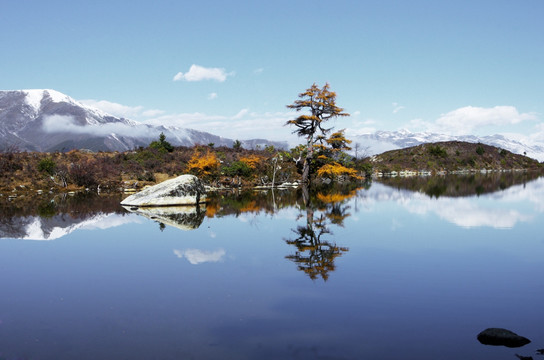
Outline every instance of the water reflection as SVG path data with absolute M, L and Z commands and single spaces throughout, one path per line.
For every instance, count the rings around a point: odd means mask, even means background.
M 516 185 L 525 184 L 536 179 L 543 174 L 539 172 L 517 171 L 511 171 L 507 172 L 474 173 L 462 175 L 452 175 L 425 177 L 386 177 L 377 179 L 379 182 L 398 189 L 404 189 L 423 193 L 431 197 L 437 198 L 446 196 L 449 197 L 460 197 L 487 194 L 503 190 Z
M 176 249 L 173 250 L 174 254 L 179 258 L 186 258 L 191 264 L 196 265 L 203 263 L 212 262 L 218 262 L 222 260 L 226 254 L 225 250 L 221 248 L 213 251 L 207 251 L 199 249 L 195 249 L 191 248 L 191 249 L 182 250 Z
M 375 184 L 374 190 L 365 195 L 365 205 L 369 211 L 378 203 L 394 203 L 412 214 L 423 216 L 434 215 L 455 225 L 466 228 L 485 227 L 500 229 L 509 229 L 520 223 L 533 221 L 535 212 L 544 212 L 544 178 L 540 178 L 527 184 L 523 183 L 504 189 L 500 188 L 477 201 L 479 195 L 475 194 L 468 196 L 460 197 L 454 193 L 450 196 L 442 196 L 435 198 L 423 192 L 417 192 Z M 452 183 L 457 183 L 462 180 L 472 184 L 473 177 L 454 177 Z M 524 202 L 534 205 L 534 210 L 509 205 Z M 436 179 L 429 179 L 427 184 L 436 182 Z
M 125 216 L 126 212 L 119 205 L 121 195 L 96 196 L 96 194 L 80 193 L 73 196 L 64 194 L 54 195 L 26 196 L 8 200 L 4 197 L 0 198 L 0 238 L 13 238 L 33 240 L 54 240 L 69 234 L 78 229 L 104 229 L 119 226 L 127 223 L 140 221 L 136 218 Z
M 124 207 L 125 210 L 145 217 L 159 223 L 161 231 L 164 230 L 165 225 L 171 226 L 183 230 L 193 230 L 199 228 L 203 221 L 206 213 L 206 208 L 204 204 L 200 205 L 194 206 L 172 206 L 150 207 Z
M 315 195 L 305 201 L 305 206 L 298 218 L 305 218 L 305 224 L 297 226 L 293 231 L 297 236 L 293 239 L 285 239 L 286 243 L 296 247 L 296 252 L 285 257 L 297 264 L 297 268 L 305 273 L 313 280 L 320 278 L 326 281 L 329 277 L 330 273 L 336 269 L 335 263 L 335 259 L 350 249 L 346 247 L 337 246 L 331 235 L 333 235 L 330 229 L 331 225 L 338 226 L 343 226 L 343 222 L 351 214 L 347 211 L 351 208 L 346 203 L 349 198 L 356 196 L 356 189 L 348 192 L 340 192 L 332 191 L 328 193 L 319 192 Z
M 163 222 L 164 233 L 158 229 L 159 218 L 150 219 L 118 207 L 119 201 L 101 197 L 34 199 L 10 201 L 0 200 L 3 213 L 1 231 L 9 237 L 28 236 L 32 221 L 39 220 L 39 227 L 51 240 L 53 231 L 90 228 L 107 230 L 65 232 L 64 239 L 46 243 L 0 240 L 0 283 L 4 295 L 0 298 L 0 358 L 73 359 L 129 358 L 134 359 L 260 359 L 319 358 L 502 359 L 515 358 L 512 349 L 482 346 L 475 337 L 480 330 L 493 326 L 511 329 L 535 341 L 516 352 L 527 356 L 543 347 L 543 333 L 538 318 L 544 297 L 542 282 L 544 243 L 540 226 L 544 216 L 544 178 L 482 195 L 430 197 L 427 193 L 375 183 L 368 189 L 325 189 L 307 196 L 303 191 L 233 192 L 215 194 L 190 231 L 182 231 Z M 112 228 L 113 220 L 127 225 Z
M 348 203 L 350 198 L 359 199 L 353 203 L 364 211 L 371 211 L 377 203 L 394 202 L 413 214 L 424 216 L 435 214 L 440 218 L 462 227 L 477 227 L 510 228 L 521 222 L 532 221 L 532 213 L 504 206 L 498 207 L 495 203 L 472 200 L 470 196 L 480 196 L 485 193 L 488 198 L 508 203 L 524 200 L 534 205 L 536 211 L 544 213 L 544 187 L 542 179 L 532 181 L 536 174 L 523 172 L 500 173 L 421 178 L 397 178 L 383 179 L 373 185 L 369 191 L 350 189 L 323 189 L 312 194 L 305 193 L 302 189 L 274 191 L 233 191 L 211 194 L 205 207 L 124 208 L 119 205 L 121 195 L 98 196 L 93 194 L 27 196 L 14 199 L 0 198 L 0 238 L 48 240 L 58 239 L 78 229 L 105 229 L 128 223 L 141 222 L 144 217 L 157 222 L 161 231 L 167 226 L 185 230 L 192 230 L 200 227 L 205 218 L 239 217 L 245 214 L 267 214 L 272 216 L 288 208 L 300 209 L 300 218 L 306 218 L 305 222 L 293 229 L 296 236 L 289 240 L 291 245 L 297 246 L 297 254 L 289 258 L 300 262 L 307 261 L 330 254 L 329 258 L 339 256 L 344 250 L 325 240 L 331 233 L 330 226 L 342 226 L 353 210 Z M 314 254 L 304 260 L 303 254 L 311 248 L 321 251 L 321 255 Z M 527 182 L 531 182 L 531 191 L 524 191 Z

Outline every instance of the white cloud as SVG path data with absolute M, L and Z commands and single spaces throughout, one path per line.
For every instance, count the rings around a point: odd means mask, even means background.
M 295 116 L 294 112 L 268 112 L 262 113 L 252 112 L 248 109 L 242 109 L 234 115 L 211 115 L 203 113 L 185 113 L 164 115 L 151 119 L 145 121 L 145 124 L 183 127 L 212 133 L 224 137 L 234 139 L 265 138 L 269 140 L 287 141 L 291 144 L 299 144 L 301 139 L 291 133 L 294 129 L 284 126 L 287 121 Z
M 99 100 L 87 99 L 85 100 L 78 100 L 83 104 L 90 107 L 96 108 L 106 113 L 117 117 L 131 119 L 146 117 L 151 117 L 158 116 L 164 113 L 164 111 L 155 109 L 146 109 L 142 106 L 128 106 L 104 100 Z
M 218 96 L 218 94 L 214 92 L 213 92 L 208 95 L 208 99 L 211 100 L 216 99 Z
M 405 108 L 406 107 L 402 106 L 395 102 L 392 103 L 393 108 L 393 112 L 394 114 L 399 112 L 401 110 Z
M 191 264 L 195 265 L 207 262 L 218 262 L 222 260 L 226 253 L 225 249 L 220 249 L 213 251 L 208 251 L 197 249 L 192 249 L 182 250 L 174 249 L 173 251 L 175 255 L 179 258 L 185 257 Z
M 98 136 L 105 136 L 114 133 L 118 135 L 137 136 L 146 136 L 153 135 L 154 131 L 158 136 L 158 130 L 151 129 L 147 126 L 142 124 L 131 126 L 124 123 L 115 123 L 78 125 L 73 117 L 60 115 L 52 115 L 44 118 L 42 127 L 44 131 L 48 133 L 67 132 L 75 134 L 92 134 Z
M 197 81 L 210 80 L 214 80 L 220 82 L 224 82 L 228 76 L 234 75 L 234 72 L 226 73 L 226 70 L 223 68 L 207 68 L 194 64 L 190 68 L 188 72 L 185 73 L 179 72 L 174 76 L 173 81 L 183 81 L 181 80 L 192 82 Z
M 497 106 L 490 108 L 468 106 L 460 108 L 444 114 L 432 124 L 428 124 L 432 131 L 458 135 L 472 134 L 475 129 L 487 126 L 501 126 L 518 124 L 523 121 L 534 120 L 538 119 L 534 113 L 520 113 L 514 106 Z
M 254 74 L 259 74 L 263 73 L 264 69 L 263 68 L 259 68 L 254 70 Z

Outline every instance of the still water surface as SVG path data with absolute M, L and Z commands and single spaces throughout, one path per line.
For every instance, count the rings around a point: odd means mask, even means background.
M 427 185 L 393 186 L 375 183 L 369 187 L 340 193 L 326 192 L 315 194 L 308 204 L 298 191 L 216 197 L 208 207 L 195 213 L 153 219 L 119 208 L 117 198 L 84 199 L 78 203 L 67 199 L 32 200 L 31 205 L 2 204 L 0 251 L 0 359 L 516 359 L 515 354 L 535 356 L 536 349 L 544 348 L 544 178 L 458 196 L 442 191 L 411 191 Z M 477 333 L 489 327 L 504 327 L 531 339 L 533 343 L 517 349 L 483 345 L 476 340 Z

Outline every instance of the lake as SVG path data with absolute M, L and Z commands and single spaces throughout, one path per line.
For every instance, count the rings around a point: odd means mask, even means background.
M 535 351 L 544 347 L 544 280 L 544 178 L 510 174 L 441 178 L 387 179 L 354 189 L 325 189 L 307 196 L 299 190 L 228 192 L 213 195 L 208 206 L 153 214 L 131 212 L 119 206 L 120 196 L 42 196 L 0 200 L 0 359 L 408 359 L 516 359 L 515 354 L 535 357 Z M 476 338 L 479 332 L 490 327 L 506 328 L 533 341 L 521 348 L 483 345 Z

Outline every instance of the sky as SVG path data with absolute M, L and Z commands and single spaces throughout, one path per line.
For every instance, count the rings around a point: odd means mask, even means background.
M 337 95 L 336 103 L 352 116 L 329 122 L 336 129 L 345 129 L 348 137 L 380 130 L 430 131 L 458 135 L 468 134 L 481 135 L 506 134 L 521 140 L 544 142 L 544 0 L 466 0 L 446 1 L 427 0 L 335 1 L 313 0 L 265 1 L 251 0 L 149 1 L 129 0 L 63 1 L 7 0 L 2 3 L 0 14 L 0 88 L 6 90 L 33 89 L 53 89 L 112 114 L 143 122 L 191 128 L 234 139 L 265 138 L 272 140 L 297 139 L 285 122 L 298 115 L 285 107 L 314 83 L 323 86 L 326 82 Z

